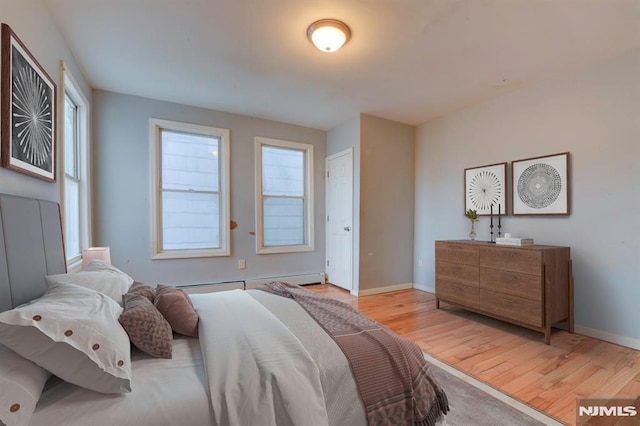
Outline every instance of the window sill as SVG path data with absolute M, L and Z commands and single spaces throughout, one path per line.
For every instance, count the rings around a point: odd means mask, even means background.
M 76 258 L 70 259 L 67 263 L 67 273 L 73 273 L 78 272 L 81 270 L 82 266 L 82 257 L 80 256 L 74 257 Z
M 154 260 L 185 259 L 190 258 L 197 258 L 220 257 L 226 257 L 230 256 L 230 252 L 228 250 L 218 249 L 216 250 L 182 250 L 168 251 L 157 253 L 153 253 L 151 259 Z
M 286 253 L 309 252 L 314 251 L 313 246 L 307 245 L 297 245 L 293 246 L 283 246 L 261 247 L 257 248 L 256 253 L 259 254 L 281 254 Z

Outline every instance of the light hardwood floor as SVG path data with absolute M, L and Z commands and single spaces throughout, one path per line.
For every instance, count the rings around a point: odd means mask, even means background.
M 327 284 L 305 286 L 305 288 L 345 302 L 401 335 L 417 343 L 423 350 L 514 397 L 531 405 L 568 424 L 575 425 L 576 396 L 606 398 L 640 396 L 640 351 L 631 349 L 577 334 L 570 334 L 565 331 L 553 329 L 550 345 L 544 345 L 543 334 L 462 310 L 443 303 L 440 310 L 435 308 L 435 295 L 413 289 L 356 298 L 340 288 Z

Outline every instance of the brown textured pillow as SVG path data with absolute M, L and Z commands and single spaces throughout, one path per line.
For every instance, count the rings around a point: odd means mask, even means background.
M 127 293 L 130 294 L 139 294 L 144 296 L 148 299 L 153 303 L 154 301 L 154 289 L 150 286 L 140 282 L 134 281 Z
M 128 334 L 132 343 L 141 350 L 155 357 L 171 359 L 172 355 L 173 334 L 170 325 L 164 317 L 147 297 L 141 294 L 132 294 L 128 293 L 123 296 L 124 302 L 124 310 L 119 319 L 120 322 Z
M 155 295 L 154 304 L 170 324 L 172 329 L 177 333 L 193 337 L 198 337 L 198 315 L 189 297 L 183 290 L 173 287 L 158 284 Z

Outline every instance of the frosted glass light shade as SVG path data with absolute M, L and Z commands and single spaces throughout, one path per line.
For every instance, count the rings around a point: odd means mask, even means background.
M 83 250 L 82 259 L 82 267 L 86 266 L 91 260 L 101 260 L 107 263 L 107 264 L 111 264 L 110 251 L 110 247 L 91 247 Z
M 307 34 L 310 41 L 320 50 L 324 52 L 333 52 L 341 48 L 350 38 L 351 33 L 349 27 L 342 22 L 334 19 L 322 19 L 313 23 L 308 27 Z

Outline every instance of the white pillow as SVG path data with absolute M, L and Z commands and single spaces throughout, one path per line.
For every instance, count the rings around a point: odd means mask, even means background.
M 0 345 L 0 422 L 8 426 L 21 425 L 28 425 L 45 384 L 49 377 L 50 373 L 32 362 L 22 357 L 4 346 Z
M 9 311 L 0 313 L 0 342 L 25 358 L 37 364 L 66 381 L 88 389 L 103 393 L 115 393 L 130 392 L 131 369 L 129 337 L 118 321 L 122 308 L 109 297 L 92 290 L 70 284 L 59 284 L 53 283 L 42 297 Z
M 55 283 L 67 283 L 91 289 L 104 294 L 110 297 L 122 306 L 122 295 L 128 291 L 134 280 L 130 276 L 111 265 L 99 260 L 92 260 L 79 272 L 75 273 L 52 275 L 46 276 L 45 278 L 49 286 Z

